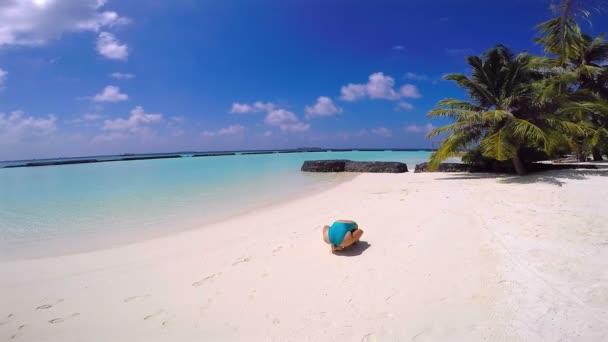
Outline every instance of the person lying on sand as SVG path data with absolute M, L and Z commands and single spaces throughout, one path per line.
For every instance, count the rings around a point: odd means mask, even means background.
M 358 228 L 358 226 L 356 222 L 349 220 L 337 220 L 330 226 L 325 225 L 323 228 L 323 238 L 326 243 L 331 245 L 331 251 L 339 251 L 359 241 L 364 232 Z

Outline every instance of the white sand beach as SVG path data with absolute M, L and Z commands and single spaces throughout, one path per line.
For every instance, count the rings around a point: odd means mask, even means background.
M 608 333 L 608 171 L 560 171 L 520 177 L 477 174 L 362 174 L 329 190 L 252 212 L 202 228 L 126 246 L 80 254 L 0 263 L 0 341 L 401 341 L 497 341 L 601 341 Z M 355 219 L 366 232 L 358 245 L 338 255 L 331 254 L 321 235 L 321 227 L 339 218 Z

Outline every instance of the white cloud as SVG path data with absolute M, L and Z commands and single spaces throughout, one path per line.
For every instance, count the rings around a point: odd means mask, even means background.
M 240 125 L 232 125 L 227 127 L 219 129 L 218 131 L 205 131 L 201 133 L 203 136 L 208 137 L 219 136 L 232 135 L 236 135 L 241 134 L 245 131 L 245 127 Z
M 134 74 L 126 73 L 115 72 L 111 74 L 111 77 L 117 79 L 122 80 L 126 80 L 134 78 L 135 76 Z
M 1 91 L 4 87 L 4 85 L 8 76 L 8 72 L 0 68 L 0 89 Z
M 293 112 L 283 109 L 276 109 L 269 112 L 268 113 L 264 121 L 269 125 L 278 126 L 282 132 L 304 132 L 310 129 L 311 125 L 300 122 L 297 116 Z
M 343 86 L 341 89 L 341 95 L 340 99 L 347 101 L 354 101 L 361 98 L 365 97 L 367 94 L 366 89 L 366 85 L 360 84 L 348 84 L 347 86 Z
M 312 106 L 306 106 L 305 110 L 307 118 L 313 117 L 324 116 L 331 116 L 342 112 L 342 109 L 334 105 L 333 101 L 328 97 L 322 96 L 318 98 L 316 103 Z
M 13 143 L 17 143 L 21 141 L 26 141 L 31 138 L 35 137 L 46 136 L 52 133 L 57 129 L 56 124 L 56 118 L 54 115 L 50 115 L 46 118 L 36 118 L 31 116 L 27 116 L 23 111 L 14 111 L 7 115 L 4 113 L 0 113 L 0 142 L 8 144 Z
M 140 106 L 136 106 L 130 113 L 130 115 L 127 119 L 120 118 L 112 120 L 105 120 L 102 129 L 106 131 L 126 131 L 135 133 L 142 130 L 146 125 L 156 123 L 162 121 L 162 114 L 156 113 L 145 113 L 144 109 Z
M 128 95 L 120 92 L 120 87 L 110 85 L 105 87 L 101 93 L 95 95 L 93 99 L 96 102 L 119 102 L 128 100 Z
M 265 137 L 269 137 L 273 135 L 272 132 L 273 131 L 268 130 L 264 132 L 263 135 Z
M 233 103 L 230 112 L 233 113 L 248 113 L 253 111 L 253 107 L 247 104 Z
M 275 108 L 275 104 L 270 102 L 268 102 L 264 103 L 259 101 L 254 103 L 253 108 L 257 111 L 271 111 Z
M 404 97 L 419 98 L 420 95 L 417 89 L 414 85 L 406 84 L 401 87 L 398 92 L 394 89 L 395 81 L 392 77 L 385 75 L 381 71 L 370 75 L 367 84 L 349 84 L 341 88 L 341 99 L 347 101 L 354 101 L 365 98 L 378 99 L 397 100 Z
M 429 79 L 429 77 L 427 75 L 423 74 L 419 74 L 411 72 L 407 72 L 404 76 L 406 79 L 413 80 L 424 81 L 428 81 Z
M 398 109 L 411 110 L 414 108 L 413 105 L 407 102 L 403 101 L 402 101 L 398 103 L 397 107 Z
M 104 117 L 100 114 L 92 113 L 87 113 L 82 116 L 82 118 L 83 120 L 88 121 L 94 121 L 99 120 Z
M 116 37 L 112 34 L 108 32 L 101 32 L 98 37 L 96 46 L 97 52 L 107 58 L 111 59 L 122 60 L 126 60 L 128 56 L 128 48 L 126 44 L 121 44 Z
M 402 45 L 395 45 L 391 48 L 394 50 L 401 51 L 405 49 L 406 48 Z
M 409 98 L 413 98 L 416 99 L 421 97 L 421 96 L 416 86 L 409 84 L 405 84 L 407 85 L 403 85 L 400 89 L 400 93 L 401 97 Z
M 306 124 L 299 122 L 292 124 L 284 124 L 280 125 L 280 127 L 281 131 L 286 132 L 301 132 L 308 131 L 310 128 L 310 124 Z
M 181 124 L 185 122 L 185 118 L 180 116 L 173 116 L 169 118 L 169 123 L 173 125 L 177 125 Z
M 102 115 L 98 113 L 86 113 L 74 119 L 65 121 L 66 123 L 75 124 L 85 123 L 97 121 L 103 118 L 103 115 Z
M 289 123 L 297 122 L 298 120 L 296 116 L 293 112 L 288 111 L 284 109 L 277 109 L 269 112 L 265 119 L 266 124 L 277 126 L 282 124 Z
M 127 23 L 127 19 L 112 11 L 106 11 L 101 8 L 106 4 L 106 0 L 10 0 L 0 2 L 0 47 L 11 45 L 34 46 L 45 44 L 50 40 L 60 38 L 63 33 L 74 32 L 90 31 L 97 32 L 103 28 L 108 28 L 117 25 Z
M 424 125 L 411 124 L 405 127 L 405 131 L 407 132 L 416 133 L 421 133 L 425 132 L 427 133 L 434 129 L 436 127 L 429 123 Z
M 265 103 L 260 101 L 258 101 L 253 104 L 249 104 L 233 103 L 230 112 L 238 114 L 248 113 L 263 112 L 268 112 L 272 111 L 276 107 L 274 103 L 268 102 Z
M 310 129 L 310 125 L 302 123 L 294 113 L 288 110 L 280 108 L 277 108 L 275 104 L 270 102 L 263 103 L 259 101 L 252 104 L 233 103 L 230 112 L 233 113 L 245 113 L 266 112 L 265 123 L 272 126 L 278 126 L 282 132 L 302 132 Z M 266 131 L 263 136 L 269 136 L 273 133 Z M 207 132 L 207 136 L 212 136 L 212 134 L 218 132 Z M 204 131 L 202 135 L 206 135 Z
M 371 131 L 372 135 L 373 134 L 385 137 L 391 137 L 392 135 L 392 131 L 389 129 L 385 127 L 381 127 L 373 129 Z

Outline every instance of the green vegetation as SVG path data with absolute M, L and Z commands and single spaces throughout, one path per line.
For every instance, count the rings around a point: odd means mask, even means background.
M 572 0 L 565 0 L 557 7 L 559 16 L 536 26 L 540 34 L 536 41 L 544 47 L 545 56 L 533 56 L 526 53 L 515 54 L 502 44 L 487 51 L 481 56 L 470 56 L 465 59 L 471 70 L 470 75 L 455 74 L 447 75 L 444 79 L 453 81 L 465 91 L 469 100 L 446 99 L 439 102 L 435 108 L 428 113 L 429 117 L 450 117 L 454 122 L 429 132 L 429 137 L 445 134 L 445 139 L 430 159 L 430 168 L 436 168 L 440 162 L 462 150 L 471 150 L 464 160 L 471 162 L 493 162 L 504 171 L 506 162 L 520 175 L 527 173 L 527 163 L 544 158 L 552 158 L 568 153 L 575 153 L 580 160 L 585 160 L 590 150 L 596 160 L 601 159 L 602 150 L 608 149 L 608 45 L 603 35 L 593 38 L 582 33 L 576 20 L 577 16 L 588 16 L 588 12 L 577 8 Z

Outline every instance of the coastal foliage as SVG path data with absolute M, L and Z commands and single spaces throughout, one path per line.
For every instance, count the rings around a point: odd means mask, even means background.
M 486 51 L 483 55 L 465 57 L 470 70 L 470 75 L 456 74 L 447 75 L 444 79 L 453 81 L 467 93 L 468 101 L 449 98 L 441 101 L 428 113 L 429 117 L 446 117 L 452 119 L 452 123 L 431 131 L 429 137 L 440 135 L 445 136 L 441 146 L 431 155 L 430 168 L 437 168 L 440 162 L 460 151 L 473 149 L 484 158 L 499 161 L 510 161 L 517 174 L 526 174 L 526 165 L 540 155 L 551 158 L 567 153 L 575 153 L 581 160 L 585 160 L 591 148 L 595 159 L 601 159 L 602 150 L 608 148 L 608 44 L 602 35 L 594 38 L 584 34 L 576 20 L 577 13 L 587 16 L 588 12 L 575 8 L 571 0 L 564 0 L 559 8 L 558 16 L 537 26 L 540 36 L 535 41 L 543 46 L 545 54 L 541 56 L 533 56 L 526 53 L 515 54 L 505 46 L 499 45 Z

